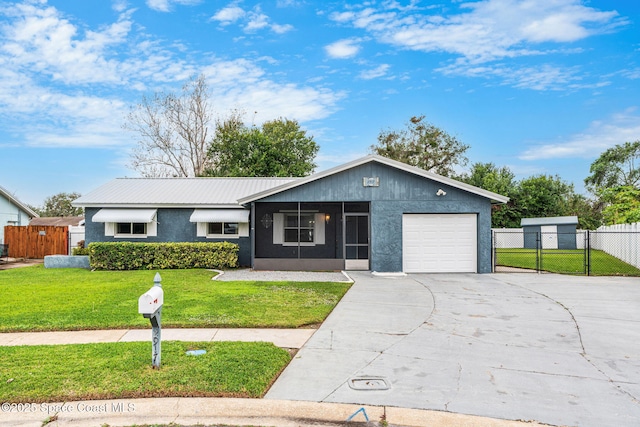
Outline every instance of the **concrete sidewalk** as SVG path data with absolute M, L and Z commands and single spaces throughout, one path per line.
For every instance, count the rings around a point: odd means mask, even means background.
M 56 403 L 32 404 L 26 409 L 0 412 L 0 422 L 3 427 L 41 427 L 45 425 L 51 427 L 83 427 L 151 425 L 162 424 L 179 426 L 200 425 L 301 427 L 371 426 L 378 426 L 384 416 L 390 427 L 541 427 L 542 424 L 502 420 L 435 411 L 348 404 L 230 398 L 146 398 L 142 399 L 103 400 Z M 345 421 L 353 416 L 351 422 Z
M 232 329 L 218 328 L 206 329 L 202 328 L 198 329 L 180 329 L 162 328 L 162 341 L 236 341 L 253 342 L 260 341 L 271 342 L 278 347 L 296 349 L 301 348 L 316 330 L 312 329 Z M 94 330 L 47 332 L 34 332 L 0 333 L 0 346 L 37 345 L 72 344 L 80 344 L 116 342 L 151 341 L 151 329 L 133 329 L 131 330 Z

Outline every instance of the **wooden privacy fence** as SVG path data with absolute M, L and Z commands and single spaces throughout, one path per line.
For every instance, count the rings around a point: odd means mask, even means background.
M 5 226 L 4 233 L 5 244 L 9 245 L 8 256 L 14 258 L 43 258 L 47 255 L 68 255 L 68 227 L 64 226 Z

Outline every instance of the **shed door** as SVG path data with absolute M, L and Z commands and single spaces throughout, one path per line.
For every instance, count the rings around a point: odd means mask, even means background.
M 552 225 L 550 226 L 541 226 L 541 233 L 542 249 L 558 249 L 558 240 L 557 225 Z
M 427 272 L 431 273 L 450 272 L 477 272 L 477 214 L 403 214 L 403 270 L 408 273 Z

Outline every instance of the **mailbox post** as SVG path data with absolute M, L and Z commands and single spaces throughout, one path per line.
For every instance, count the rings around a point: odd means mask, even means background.
M 161 362 L 161 316 L 163 301 L 163 291 L 161 283 L 161 276 L 157 272 L 154 278 L 154 286 L 141 296 L 139 297 L 138 306 L 139 313 L 150 320 L 152 327 L 152 365 L 154 369 L 159 369 Z

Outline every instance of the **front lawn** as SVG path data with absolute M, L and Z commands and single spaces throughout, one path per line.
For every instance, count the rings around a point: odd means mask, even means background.
M 29 403 L 99 399 L 182 396 L 240 397 L 261 397 L 290 360 L 290 353 L 269 343 L 214 342 L 192 343 L 168 341 L 162 343 L 162 362 L 160 370 L 151 369 L 151 344 L 147 342 L 116 343 L 69 345 L 0 347 L 0 402 Z M 187 355 L 186 350 L 201 349 L 206 350 L 206 354 L 198 356 Z
M 0 332 L 105 329 L 149 328 L 149 321 L 138 314 L 138 297 L 153 285 L 154 271 L 91 271 L 80 269 L 45 269 L 41 265 L 0 271 Z M 206 270 L 164 270 L 160 272 L 164 294 L 162 327 L 250 327 L 294 328 L 321 323 L 351 286 L 344 283 L 291 282 L 220 282 L 210 280 L 216 273 Z
M 569 274 L 585 274 L 585 257 L 584 250 L 559 250 L 543 249 L 541 253 L 541 269 L 549 272 Z M 624 262 L 619 259 L 599 250 L 591 250 L 590 260 L 591 264 L 590 274 L 598 276 L 614 276 L 618 275 L 631 276 L 640 276 L 640 269 Z M 536 251 L 531 249 L 498 248 L 496 254 L 496 265 L 528 269 L 536 269 Z

